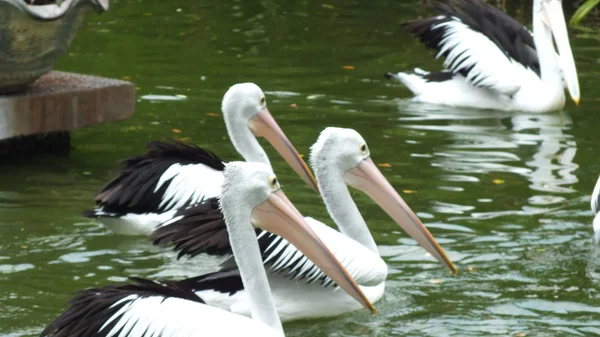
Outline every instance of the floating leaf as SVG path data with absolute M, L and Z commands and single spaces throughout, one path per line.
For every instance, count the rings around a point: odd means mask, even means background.
M 83 175 L 87 175 L 85 176 L 90 175 L 92 174 L 92 173 L 88 171 L 84 171 L 83 174 Z
M 134 131 L 142 129 L 144 129 L 140 126 L 129 126 L 131 127 L 127 127 L 120 129 L 123 131 Z
M 417 191 L 411 190 L 403 190 L 402 192 L 406 194 L 412 194 L 417 193 Z
M 349 70 L 353 70 L 355 67 L 351 65 L 345 65 L 341 67 L 344 69 Z
M 21 248 L 25 249 L 29 247 L 27 245 L 23 245 L 22 244 Z
M 132 78 L 129 76 L 123 76 L 122 79 L 125 80 L 129 80 Z
M 524 337 L 528 335 L 524 332 L 520 332 L 518 333 L 517 333 L 513 336 L 518 337 Z
M 146 12 L 142 14 L 145 16 L 151 16 L 154 14 L 150 12 Z
M 291 105 L 290 103 L 290 107 L 297 109 L 298 107 L 296 103 L 292 103 Z
M 172 129 L 172 132 L 175 133 L 181 133 L 182 131 L 178 129 Z
M 333 5 L 324 3 L 321 6 L 321 7 L 329 9 L 334 9 L 335 7 Z
M 500 179 L 495 179 L 494 178 L 493 183 L 497 185 L 502 184 L 505 182 L 504 180 Z
M 433 279 L 429 280 L 429 283 L 435 284 L 439 284 L 444 282 L 444 280 L 438 279 Z
M 176 138 L 176 140 L 182 142 L 186 142 L 190 140 L 192 138 L 188 137 L 185 137 L 181 138 Z
M 207 111 L 206 116 L 210 116 L 212 117 L 221 116 L 219 115 L 221 114 L 212 112 L 208 112 Z
M 381 163 L 377 165 L 380 167 L 387 168 L 391 168 L 392 166 L 391 164 L 387 163 Z

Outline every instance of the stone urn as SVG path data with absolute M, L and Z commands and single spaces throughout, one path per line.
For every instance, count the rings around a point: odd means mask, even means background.
M 0 0 L 0 93 L 9 93 L 25 89 L 27 86 L 52 69 L 57 59 L 66 53 L 80 25 L 89 11 L 103 12 L 107 10 L 109 5 L 109 0 Z

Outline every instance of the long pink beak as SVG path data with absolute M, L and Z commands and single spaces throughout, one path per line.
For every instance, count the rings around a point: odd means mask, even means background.
M 345 173 L 344 178 L 347 184 L 364 192 L 370 196 L 389 216 L 393 218 L 396 223 L 442 264 L 448 268 L 454 274 L 458 273 L 457 269 L 437 242 L 433 236 L 394 189 L 381 173 L 371 159 L 367 158 L 359 163 L 357 167 L 349 170 Z
M 314 190 L 319 193 L 318 183 L 317 182 L 310 170 L 295 148 L 283 132 L 266 107 L 250 120 L 250 128 L 256 137 L 264 137 L 280 154 L 298 175 Z

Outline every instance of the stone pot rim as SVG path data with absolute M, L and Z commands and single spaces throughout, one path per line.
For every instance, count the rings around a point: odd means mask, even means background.
M 25 12 L 35 19 L 44 21 L 57 19 L 61 17 L 72 7 L 81 2 L 90 2 L 97 12 L 103 12 L 109 9 L 109 0 L 63 0 L 60 5 L 55 4 L 41 5 L 29 5 L 23 0 L 0 0 L 0 2 L 7 3 L 12 5 Z

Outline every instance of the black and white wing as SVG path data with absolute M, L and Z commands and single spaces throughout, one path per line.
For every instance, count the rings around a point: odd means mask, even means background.
M 226 255 L 232 253 L 228 234 L 223 215 L 219 207 L 219 203 L 218 198 L 209 198 L 200 203 L 188 206 L 177 211 L 171 219 L 158 225 L 156 229 L 150 234 L 150 239 L 155 245 L 164 244 L 170 244 L 174 245 L 173 250 L 178 252 L 178 258 L 185 256 L 193 257 L 199 254 L 220 255 Z
M 215 198 L 179 211 L 173 218 L 152 233 L 150 237 L 155 244 L 174 244 L 174 250 L 179 252 L 178 257 L 186 256 L 193 256 L 203 253 L 214 255 L 231 254 L 231 249 L 224 219 Z M 359 285 L 376 285 L 384 281 L 387 275 L 387 265 L 380 257 L 355 241 L 322 223 L 306 216 L 307 222 L 315 232 L 342 264 Z M 311 261 L 294 246 L 282 237 L 256 228 L 257 238 L 265 267 L 270 274 L 280 274 L 292 280 L 301 281 L 308 283 L 319 282 L 325 287 L 334 286 L 333 281 Z M 224 268 L 228 269 L 235 266 L 232 257 L 223 263 Z
M 201 201 L 207 198 L 219 195 L 223 178 L 224 163 L 213 153 L 196 146 L 175 141 L 167 142 L 153 141 L 148 144 L 149 151 L 143 155 L 130 158 L 123 161 L 123 167 L 115 178 L 105 184 L 95 198 L 97 209 L 93 211 L 85 211 L 84 216 L 92 217 L 105 216 L 119 216 L 131 213 L 139 214 L 150 213 L 161 213 Z
M 134 279 L 134 283 L 95 288 L 82 291 L 71 300 L 70 307 L 44 329 L 40 337 L 150 337 L 167 336 L 176 337 L 199 336 L 228 336 L 241 335 L 280 336 L 280 333 L 261 323 L 246 317 L 206 305 L 191 289 L 185 287 L 186 283 L 162 281 L 157 282 L 141 279 Z
M 229 238 L 225 222 L 219 206 L 217 198 L 211 198 L 199 204 L 188 207 L 177 212 L 172 219 L 160 225 L 150 236 L 154 244 L 174 244 L 173 250 L 178 252 L 178 258 L 185 256 L 193 257 L 199 254 L 220 255 L 227 255 L 232 254 Z M 269 272 L 274 273 L 285 273 L 294 279 L 303 279 L 310 283 L 319 280 L 325 285 L 331 285 L 332 280 L 326 275 L 286 240 L 276 235 L 256 228 L 257 238 L 263 261 Z M 223 263 L 224 268 L 236 266 L 232 257 Z M 204 282 L 204 278 L 199 279 Z
M 451 0 L 447 3 L 438 4 L 435 8 L 439 15 L 434 17 L 410 21 L 405 24 L 410 33 L 420 38 L 421 42 L 427 47 L 437 50 L 436 58 L 445 57 L 444 67 L 463 76 L 475 86 L 487 88 L 508 95 L 512 95 L 518 91 L 523 77 L 535 73 L 539 77 L 540 71 L 539 62 L 532 35 L 526 28 L 517 21 L 498 9 L 480 0 Z

